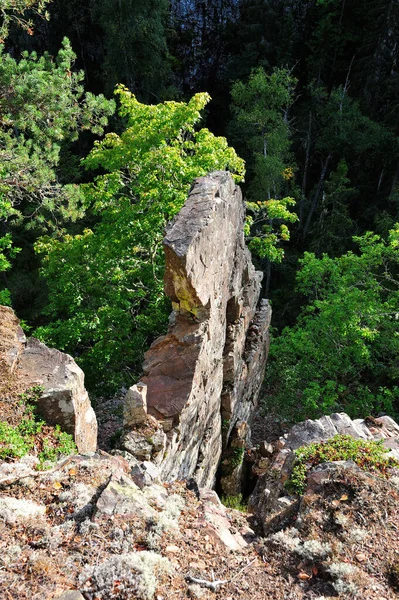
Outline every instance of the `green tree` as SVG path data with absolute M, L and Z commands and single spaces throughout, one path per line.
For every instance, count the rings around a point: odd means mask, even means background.
M 338 256 L 342 254 L 342 250 L 351 246 L 351 241 L 355 231 L 355 224 L 350 216 L 349 209 L 350 200 L 356 195 L 356 190 L 349 184 L 351 183 L 348 177 L 348 168 L 345 161 L 341 160 L 338 165 L 336 170 L 331 173 L 328 179 L 325 183 L 324 190 L 316 216 L 314 225 L 310 232 L 311 236 L 310 248 L 318 254 L 325 252 L 330 256 Z
M 85 187 L 86 198 L 99 221 L 94 228 L 76 236 L 64 236 L 58 240 L 44 239 L 37 244 L 38 251 L 44 254 L 43 273 L 50 288 L 50 303 L 47 313 L 55 320 L 37 331 L 37 335 L 61 348 L 77 354 L 91 386 L 104 387 L 117 385 L 140 372 L 143 352 L 148 346 L 149 340 L 164 329 L 168 313 L 163 292 L 163 263 L 162 241 L 166 224 L 182 207 L 193 179 L 216 169 L 230 169 L 238 181 L 243 175 L 245 165 L 223 138 L 214 137 L 206 128 L 195 130 L 201 111 L 210 100 L 207 94 L 197 94 L 187 103 L 167 102 L 156 105 L 143 105 L 126 88 L 120 86 L 117 91 L 121 103 L 120 114 L 127 122 L 127 127 L 121 135 L 109 133 L 102 142 L 96 144 L 84 163 L 89 168 L 101 168 L 106 174 L 98 176 L 93 184 Z
M 3 43 L 8 34 L 10 24 L 15 23 L 27 31 L 29 35 L 33 35 L 33 23 L 31 17 L 32 14 L 38 14 L 48 18 L 48 14 L 45 10 L 46 5 L 52 0 L 0 0 L 0 43 Z M 30 16 L 26 16 L 28 11 Z
M 77 185 L 60 185 L 58 174 L 61 153 L 79 138 L 81 132 L 86 130 L 98 135 L 102 133 L 110 115 L 114 112 L 115 103 L 99 96 L 84 92 L 82 84 L 83 74 L 74 72 L 73 67 L 75 56 L 66 38 L 55 60 L 47 53 L 40 57 L 35 53 L 24 52 L 20 60 L 15 60 L 0 47 L 0 232 L 4 236 L 0 239 L 3 249 L 10 248 L 10 233 L 31 229 L 34 235 L 62 226 L 69 220 L 75 220 L 81 213 L 80 206 L 83 197 Z M 29 244 L 30 239 L 21 239 L 23 245 Z
M 159 101 L 159 95 L 165 92 L 171 72 L 166 37 L 166 30 L 169 8 L 169 0 L 96 0 L 91 3 L 93 14 L 93 20 L 100 25 L 105 34 L 104 43 L 105 56 L 103 66 L 106 85 L 107 90 L 113 90 L 116 84 L 123 83 L 142 100 L 149 101 Z
M 288 415 L 293 420 L 316 417 L 336 411 L 346 410 L 352 417 L 383 411 L 395 415 L 399 412 L 399 312 L 399 224 L 390 233 L 387 241 L 372 233 L 353 239 L 359 246 L 359 253 L 349 252 L 338 258 L 323 257 L 318 259 L 311 253 L 304 254 L 297 277 L 297 290 L 306 300 L 296 324 L 285 328 L 280 336 L 273 341 L 271 348 L 271 362 L 268 375 L 269 391 L 267 402 Z
M 73 72 L 74 54 L 68 40 L 64 39 L 62 47 L 55 60 L 47 53 L 40 57 L 33 53 L 24 52 L 21 59 L 17 61 L 2 50 L 0 58 L 0 170 L 2 175 L 0 190 L 3 206 L 26 217 L 35 217 L 35 221 L 49 221 L 52 214 L 54 219 L 58 216 L 74 218 L 77 205 L 72 204 L 78 191 L 76 186 L 60 186 L 57 180 L 57 167 L 59 163 L 61 150 L 67 145 L 78 140 L 79 134 L 84 129 L 101 136 L 115 105 L 114 101 L 106 100 L 104 96 L 85 93 L 82 84 L 83 76 L 82 72 Z
M 292 183 L 294 172 L 290 150 L 290 128 L 288 116 L 289 107 L 292 103 L 296 81 L 286 69 L 275 69 L 271 75 L 267 75 L 262 67 L 252 71 L 247 83 L 240 81 L 235 83 L 232 88 L 232 111 L 233 117 L 230 127 L 231 136 L 237 143 L 247 161 L 250 182 L 247 189 L 247 207 L 249 212 L 246 228 L 250 248 L 259 258 L 263 259 L 266 272 L 264 291 L 268 295 L 271 276 L 271 262 L 281 262 L 284 255 L 283 249 L 277 246 L 280 242 L 289 240 L 289 230 L 286 223 L 294 223 L 297 219 L 297 215 L 288 209 L 295 204 L 295 200 L 287 194 L 293 190 Z
M 293 166 L 290 162 L 290 128 L 288 116 L 289 108 L 292 103 L 296 81 L 286 69 L 275 69 L 271 75 L 267 75 L 262 67 L 252 71 L 247 83 L 239 81 L 234 84 L 231 91 L 232 99 L 231 109 L 233 117 L 230 127 L 231 137 L 246 159 L 251 182 L 248 188 L 248 195 L 250 199 L 255 201 L 279 197 L 287 184 L 286 169 Z

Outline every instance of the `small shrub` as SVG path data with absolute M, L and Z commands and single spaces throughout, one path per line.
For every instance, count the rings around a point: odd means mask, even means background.
M 67 455 L 78 452 L 71 435 L 61 431 L 60 427 L 56 426 L 54 430 L 50 430 L 48 434 L 48 439 L 43 436 L 43 429 L 47 424 L 35 414 L 36 408 L 36 404 L 42 393 L 43 389 L 41 386 L 34 386 L 19 396 L 19 404 L 23 410 L 23 414 L 19 424 L 14 427 L 3 421 L 0 421 L 0 459 L 6 459 L 21 458 L 38 446 L 42 448 L 38 454 L 39 462 L 39 468 L 43 468 L 46 463 L 51 463 L 57 460 L 60 455 Z
M 276 533 L 271 535 L 267 539 L 276 545 L 296 554 L 303 559 L 312 562 L 323 560 L 332 554 L 332 550 L 330 544 L 317 541 L 319 540 L 307 540 L 302 542 L 299 536 L 299 531 L 295 528 L 290 528 L 285 530 L 281 530 Z
M 312 562 L 325 559 L 332 554 L 332 550 L 330 544 L 328 543 L 319 542 L 318 540 L 307 540 L 300 545 L 296 548 L 296 552 L 300 557 L 304 559 Z
M 6 422 L 0 422 L 0 459 L 15 458 L 20 458 L 27 454 L 33 448 L 33 441 L 31 437 L 22 435 L 17 428 L 10 427 Z
M 354 438 L 349 435 L 338 435 L 326 441 L 314 443 L 301 447 L 295 451 L 296 461 L 292 471 L 291 477 L 287 484 L 289 491 L 296 494 L 303 494 L 306 482 L 306 476 L 308 471 L 319 464 L 327 462 L 352 460 L 362 469 L 368 471 L 376 472 L 384 477 L 388 477 L 388 469 L 399 466 L 399 461 L 390 457 L 385 457 L 389 450 L 384 447 L 382 441 L 368 441 Z
M 178 521 L 181 512 L 185 505 L 183 498 L 177 494 L 173 494 L 167 498 L 163 509 L 151 523 L 151 528 L 147 535 L 146 539 L 147 547 L 155 550 L 159 548 L 161 539 L 164 532 L 178 529 Z
M 245 450 L 244 448 L 234 448 L 232 452 L 231 465 L 235 468 L 242 464 L 244 456 Z
M 354 581 L 352 581 L 353 577 L 357 575 L 360 571 L 356 567 L 347 563 L 340 562 L 330 563 L 327 572 L 333 577 L 333 586 L 338 594 L 344 597 L 352 596 L 356 595 L 358 587 Z
M 301 542 L 297 528 L 290 528 L 285 530 L 281 530 L 271 535 L 267 539 L 272 542 L 278 546 L 282 547 L 290 551 L 295 551 L 299 546 Z

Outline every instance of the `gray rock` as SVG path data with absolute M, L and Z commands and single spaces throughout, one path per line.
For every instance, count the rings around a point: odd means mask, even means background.
M 314 421 L 307 420 L 294 426 L 285 437 L 280 439 L 276 447 L 280 448 L 267 470 L 258 480 L 249 502 L 249 510 L 255 514 L 262 525 L 265 533 L 279 527 L 292 513 L 296 506 L 296 501 L 287 501 L 285 484 L 290 477 L 294 463 L 294 451 L 298 448 L 314 442 L 326 441 L 338 434 L 350 435 L 354 438 L 368 440 L 382 440 L 385 447 L 391 451 L 386 455 L 399 458 L 399 425 L 389 417 L 385 416 L 375 419 L 371 418 L 352 420 L 346 413 L 336 413 Z M 317 466 L 308 474 L 307 493 L 313 493 L 327 480 L 335 474 L 337 470 L 350 469 L 355 470 L 359 469 L 353 461 L 337 461 L 330 463 L 323 463 Z
M 247 542 L 240 533 L 231 531 L 231 525 L 225 508 L 220 501 L 217 495 L 213 490 L 201 489 L 200 496 L 202 503 L 204 516 L 203 531 L 219 545 L 221 545 L 233 551 L 237 551 L 247 546 Z
M 4 306 L 0 306 L 0 379 L 4 378 L 13 373 L 17 364 L 18 358 L 24 348 L 26 341 L 25 336 L 17 318 L 11 308 Z
M 79 452 L 83 454 L 95 452 L 97 444 L 97 424 L 96 417 L 87 392 L 84 386 L 84 373 L 70 356 L 48 347 L 34 338 L 30 338 L 19 359 L 18 374 L 19 379 L 28 387 L 39 385 L 43 386 L 44 390 L 37 404 L 39 412 L 47 422 L 54 425 L 58 424 L 67 432 L 73 435 Z
M 148 499 L 142 492 L 138 486 L 129 478 L 123 474 L 119 473 L 112 476 L 110 481 L 105 489 L 101 494 L 96 505 L 96 517 L 103 515 L 111 516 L 112 515 L 136 515 L 148 519 L 153 518 L 157 512 L 149 505 Z
M 160 425 L 156 428 L 153 428 L 149 431 L 143 432 L 141 428 L 136 429 L 134 428 L 125 429 L 122 435 L 119 443 L 121 448 L 131 454 L 140 461 L 148 461 L 155 460 L 156 463 L 158 458 L 162 459 L 166 444 L 166 436 Z
M 130 387 L 124 399 L 124 418 L 123 422 L 124 426 L 129 426 L 146 422 L 147 418 L 147 386 L 139 381 L 139 383 Z
M 70 356 L 48 347 L 34 338 L 26 339 L 15 315 L 11 309 L 7 307 L 0 306 L 0 393 L 12 373 L 14 387 L 22 390 L 41 385 L 44 389 L 37 403 L 38 411 L 48 423 L 54 425 L 59 424 L 63 430 L 73 435 L 77 446 L 80 453 L 94 453 L 97 445 L 97 421 L 84 385 L 84 375 L 82 371 Z
M 218 172 L 196 180 L 187 201 L 169 229 L 164 242 L 166 262 L 165 277 L 165 290 L 174 305 L 168 333 L 155 341 L 145 356 L 143 382 L 147 387 L 147 412 L 156 418 L 167 433 L 165 453 L 151 458 L 158 465 L 162 478 L 169 480 L 194 477 L 200 486 L 209 487 L 213 485 L 224 444 L 228 458 L 230 441 L 237 423 L 249 421 L 254 410 L 262 381 L 268 349 L 268 335 L 271 312 L 268 302 L 263 300 L 258 306 L 262 274 L 255 271 L 244 240 L 243 229 L 245 209 L 240 191 L 229 173 Z M 150 460 L 150 447 L 139 440 L 135 432 L 129 432 L 123 440 L 123 448 L 144 460 Z M 225 474 L 232 489 L 239 489 L 241 473 L 240 469 Z
M 273 454 L 274 450 L 272 444 L 269 443 L 265 441 L 264 441 L 260 443 L 259 451 L 261 456 L 265 458 L 270 458 Z
M 79 591 L 75 590 L 69 590 L 65 592 L 64 591 L 61 596 L 57 597 L 57 600 L 84 600 L 84 597 Z
M 154 483 L 158 484 L 161 482 L 159 472 L 157 468 L 153 463 L 148 461 L 144 461 L 144 462 L 140 464 L 135 466 L 131 469 L 130 476 L 135 484 L 141 489 Z

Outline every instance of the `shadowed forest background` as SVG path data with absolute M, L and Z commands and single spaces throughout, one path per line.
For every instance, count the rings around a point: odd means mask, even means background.
M 110 393 L 140 376 L 142 357 L 152 340 L 166 329 L 170 309 L 162 293 L 162 240 L 165 226 L 182 207 L 193 178 L 216 169 L 229 169 L 242 185 L 247 206 L 246 236 L 258 268 L 264 272 L 263 294 L 272 300 L 275 330 L 265 389 L 264 406 L 294 420 L 345 409 L 352 417 L 369 412 L 399 414 L 399 76 L 399 3 L 395 0 L 181 0 L 55 0 L 51 2 L 0 0 L 3 48 L 0 60 L 0 302 L 12 305 L 30 333 L 73 355 L 84 369 L 89 387 L 98 394 Z

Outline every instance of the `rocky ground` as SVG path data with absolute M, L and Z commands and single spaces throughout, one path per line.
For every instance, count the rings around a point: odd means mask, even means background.
M 123 457 L 101 451 L 93 457 L 74 456 L 63 460 L 47 472 L 35 472 L 35 458 L 16 463 L 2 463 L 0 467 L 0 597 L 7 600 L 42 599 L 89 600 L 147 598 L 179 600 L 184 598 L 262 600 L 342 598 L 393 599 L 399 596 L 399 522 L 397 477 L 387 481 L 354 468 L 338 467 L 331 470 L 327 478 L 310 478 L 307 490 L 289 519 L 279 530 L 262 537 L 256 517 L 234 510 L 224 509 L 213 491 L 198 490 L 193 482 L 161 483 L 152 467 L 137 469 Z M 76 590 L 74 595 L 63 595 L 69 590 Z

